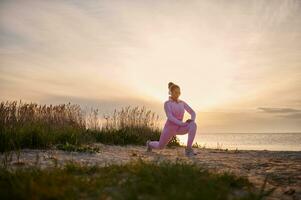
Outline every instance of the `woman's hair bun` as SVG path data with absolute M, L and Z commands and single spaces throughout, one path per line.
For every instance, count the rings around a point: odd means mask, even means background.
M 169 88 L 173 85 L 175 84 L 173 82 L 169 82 L 168 84 L 168 88 Z

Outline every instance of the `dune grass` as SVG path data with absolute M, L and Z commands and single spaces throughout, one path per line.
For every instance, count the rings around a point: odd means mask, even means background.
M 44 169 L 39 168 L 38 166 L 30 168 L 19 168 L 12 170 L 6 168 L 0 169 L 0 198 L 3 199 L 208 199 L 212 200 L 219 199 L 223 200 L 230 199 L 260 199 L 269 194 L 266 192 L 259 192 L 255 190 L 253 185 L 245 178 L 236 176 L 228 172 L 221 174 L 214 174 L 196 164 L 182 161 L 164 161 L 156 162 L 139 159 L 122 165 L 112 164 L 108 164 L 102 167 L 82 165 L 72 162 L 60 167 L 55 167 Z
M 141 108 L 128 106 L 119 110 L 115 109 L 113 115 L 103 115 L 104 122 L 100 124 L 99 110 L 91 108 L 89 113 L 83 110 L 79 105 L 70 103 L 66 104 L 52 105 L 39 105 L 36 103 L 25 103 L 21 101 L 8 101 L 0 103 L 0 152 L 20 149 L 25 148 L 50 148 L 58 144 L 64 145 L 68 144 L 80 146 L 84 144 L 99 142 L 106 144 L 126 145 L 131 144 L 144 145 L 147 139 L 155 140 L 159 140 L 162 129 L 158 127 L 159 116 L 144 107 Z M 174 137 L 167 146 L 179 146 L 179 139 Z

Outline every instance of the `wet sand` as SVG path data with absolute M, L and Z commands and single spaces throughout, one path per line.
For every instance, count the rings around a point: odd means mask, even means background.
M 189 162 L 194 162 L 212 171 L 217 172 L 229 171 L 241 176 L 247 177 L 252 182 L 259 188 L 263 185 L 264 180 L 267 176 L 267 182 L 266 189 L 275 187 L 276 189 L 268 199 L 301 199 L 301 151 L 270 151 L 248 150 L 230 150 L 199 148 L 195 148 L 197 155 L 193 157 L 188 157 L 184 156 L 184 147 L 167 148 L 150 152 L 146 152 L 145 146 L 129 145 L 126 146 L 106 145 L 98 143 L 94 145 L 100 148 L 100 153 L 89 153 L 69 152 L 58 150 L 40 150 L 24 149 L 20 151 L 18 159 L 16 153 L 12 154 L 12 160 L 7 163 L 9 167 L 15 168 L 23 166 L 31 166 L 39 164 L 41 168 L 50 167 L 56 165 L 63 165 L 66 161 L 70 160 L 84 164 L 92 165 L 96 164 L 102 166 L 115 163 L 120 164 L 128 162 L 139 158 L 150 161 L 158 161 L 167 159 L 172 161 L 181 160 Z M 0 154 L 1 161 L 6 160 L 10 160 L 4 154 Z

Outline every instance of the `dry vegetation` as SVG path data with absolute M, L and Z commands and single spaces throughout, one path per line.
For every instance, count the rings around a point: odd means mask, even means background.
M 128 106 L 119 110 L 115 109 L 113 115 L 103 115 L 103 121 L 99 116 L 99 110 L 91 108 L 90 112 L 85 112 L 79 105 L 70 103 L 57 105 L 39 105 L 36 103 L 26 103 L 21 101 L 8 101 L 0 103 L 0 152 L 24 148 L 48 148 L 58 144 L 65 145 L 65 144 L 80 145 L 95 142 L 100 142 L 110 144 L 118 144 L 122 145 L 131 144 L 145 144 L 147 139 L 158 140 L 162 129 L 158 127 L 159 116 L 144 107 L 140 108 L 137 106 L 133 108 Z M 168 145 L 179 145 L 179 141 L 175 136 Z

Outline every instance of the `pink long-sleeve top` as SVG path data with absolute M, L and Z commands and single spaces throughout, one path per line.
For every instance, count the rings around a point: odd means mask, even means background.
M 185 101 L 178 99 L 178 102 L 174 100 L 169 96 L 169 98 L 164 104 L 164 109 L 167 117 L 167 121 L 169 121 L 175 124 L 180 126 L 184 126 L 185 124 L 186 123 L 182 121 L 183 119 L 184 114 L 185 110 L 191 115 L 191 120 L 195 121 L 196 115 L 195 111 L 188 105 Z

